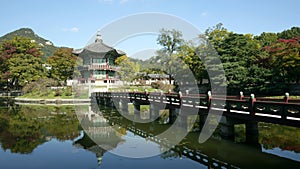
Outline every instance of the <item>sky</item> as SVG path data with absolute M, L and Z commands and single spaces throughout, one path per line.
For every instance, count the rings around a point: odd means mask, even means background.
M 147 32 L 149 27 L 153 26 L 158 28 L 160 24 L 169 24 L 173 19 L 177 24 L 177 19 L 184 21 L 183 25 L 187 27 L 192 26 L 202 33 L 208 28 L 220 23 L 230 31 L 238 33 L 248 33 L 258 35 L 263 32 L 280 32 L 295 26 L 300 26 L 299 0 L 203 0 L 68 0 L 2 0 L 0 14 L 0 36 L 20 28 L 29 27 L 38 35 L 53 42 L 57 46 L 63 46 L 75 48 L 75 49 L 82 48 L 95 37 L 96 32 L 107 28 L 111 35 L 116 36 L 120 32 L 129 31 L 140 26 L 142 30 L 134 30 L 141 31 L 116 41 L 110 42 L 112 38 L 107 35 L 102 37 L 105 43 L 116 48 L 124 51 L 130 56 L 139 53 L 136 57 L 144 58 L 145 52 L 160 48 L 156 41 L 158 33 L 154 31 Z M 131 16 L 141 15 L 144 13 L 153 13 L 171 17 L 167 21 L 153 22 L 158 18 L 135 20 L 119 25 L 117 29 L 109 27 L 116 22 L 118 23 Z

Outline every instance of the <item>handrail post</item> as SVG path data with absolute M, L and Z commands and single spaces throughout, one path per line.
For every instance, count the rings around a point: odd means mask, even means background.
M 137 89 L 134 89 L 134 100 L 135 102 L 137 98 L 136 93 L 137 95 Z
M 289 99 L 289 94 L 290 93 L 286 92 L 284 98 L 284 102 L 287 103 L 288 103 Z
M 209 111 L 211 106 L 211 102 L 212 96 L 211 91 L 208 91 L 207 94 L 207 105 Z
M 240 91 L 239 100 L 243 100 L 244 96 L 242 91 Z
M 147 89 L 145 89 L 145 97 L 148 102 L 148 98 L 149 94 Z
M 163 96 L 164 94 L 162 90 L 160 92 L 160 102 L 163 103 Z
M 249 111 L 250 115 L 254 116 L 255 115 L 254 108 L 254 103 L 256 100 L 255 95 L 253 94 L 250 95 L 249 104 L 249 109 L 250 113 Z
M 178 94 L 179 98 L 180 99 L 181 99 L 183 95 L 181 91 L 180 90 Z
M 181 100 L 183 95 L 181 91 L 179 91 L 178 94 L 179 101 L 180 107 L 182 105 Z
M 286 120 L 287 118 L 287 113 L 286 115 L 287 109 L 287 105 L 285 105 L 288 104 L 289 98 L 289 94 L 290 93 L 286 92 L 284 98 L 284 102 L 287 103 L 284 105 L 283 106 L 283 107 L 281 115 L 282 120 Z

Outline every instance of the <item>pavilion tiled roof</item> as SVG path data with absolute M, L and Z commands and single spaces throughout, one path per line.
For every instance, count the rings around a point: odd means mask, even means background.
M 90 55 L 92 56 L 96 54 L 101 54 L 97 56 L 105 56 L 107 53 L 115 51 L 119 56 L 124 55 L 125 53 L 125 52 L 118 50 L 114 49 L 114 48 L 109 46 L 104 43 L 101 37 L 101 35 L 97 34 L 96 39 L 94 42 L 95 43 L 92 43 L 83 48 L 79 49 L 77 49 L 73 50 L 73 53 L 79 56 L 80 55 Z

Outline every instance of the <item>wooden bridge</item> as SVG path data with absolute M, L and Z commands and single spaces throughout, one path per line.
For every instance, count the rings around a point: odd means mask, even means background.
M 209 110 L 220 111 L 226 116 L 242 119 L 246 119 L 253 120 L 261 122 L 268 122 L 277 124 L 281 124 L 289 126 L 300 127 L 300 100 L 286 98 L 280 99 L 258 98 L 231 96 L 224 97 L 222 96 L 196 95 L 185 95 L 174 93 L 158 93 L 136 92 L 98 92 L 91 95 L 98 99 L 105 99 L 106 101 L 121 100 L 119 101 L 126 100 L 128 102 L 135 103 L 141 105 L 158 104 L 162 104 L 169 108 L 184 108 L 203 110 Z
M 281 99 L 255 98 L 253 94 L 251 97 L 244 97 L 243 95 L 237 96 L 213 96 L 209 94 L 205 95 L 197 95 L 177 93 L 159 93 L 137 92 L 97 92 L 91 94 L 92 98 L 95 98 L 99 104 L 118 107 L 120 102 L 128 110 L 127 103 L 132 103 L 139 114 L 140 109 L 140 105 L 149 105 L 153 107 L 159 107 L 159 109 L 170 109 L 170 122 L 174 122 L 176 118 L 176 114 L 175 109 L 185 110 L 181 112 L 181 116 L 186 115 L 200 115 L 200 129 L 204 126 L 207 116 L 211 114 L 222 115 L 220 123 L 221 127 L 221 135 L 226 138 L 230 139 L 234 139 L 234 124 L 246 124 L 246 141 L 256 143 L 258 140 L 258 122 L 265 122 L 296 127 L 300 127 L 300 100 L 289 99 L 288 95 Z M 151 112 L 156 112 L 155 118 L 159 116 L 156 110 Z

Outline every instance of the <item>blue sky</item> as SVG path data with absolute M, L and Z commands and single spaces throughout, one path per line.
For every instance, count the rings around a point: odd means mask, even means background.
M 60 0 L 2 0 L 0 14 L 0 36 L 23 27 L 30 27 L 39 35 L 50 40 L 57 46 L 64 46 L 76 48 L 83 48 L 97 31 L 112 22 L 130 15 L 147 12 L 155 12 L 168 14 L 182 18 L 194 26 L 202 32 L 220 22 L 229 30 L 239 33 L 250 33 L 256 35 L 265 32 L 278 32 L 296 26 L 300 26 L 299 0 L 243 0 L 144 0 L 74 0 L 70 1 Z M 125 51 L 129 55 L 137 51 L 150 48 L 158 48 L 155 40 L 157 35 L 146 35 L 139 38 L 133 38 L 123 42 L 115 47 Z M 141 22 L 132 24 L 133 28 L 137 24 L 145 24 Z M 129 29 L 127 25 L 124 29 Z M 106 43 L 106 39 L 103 39 Z

